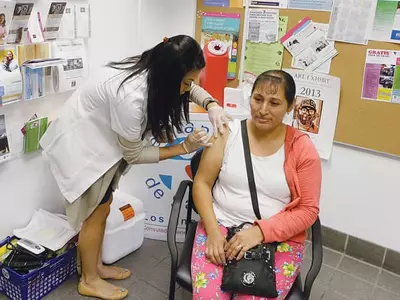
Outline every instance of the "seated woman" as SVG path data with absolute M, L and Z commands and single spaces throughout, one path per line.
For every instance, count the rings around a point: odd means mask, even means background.
M 263 242 L 268 243 L 279 242 L 275 257 L 275 269 L 277 289 L 279 297 L 274 299 L 285 299 L 299 273 L 303 260 L 306 231 L 316 221 L 319 211 L 319 204 L 321 181 L 321 165 L 319 156 L 309 137 L 304 133 L 282 123 L 284 116 L 292 110 L 295 96 L 295 83 L 291 75 L 283 71 L 266 71 L 258 77 L 253 88 L 251 98 L 251 119 L 247 120 L 250 148 L 259 204 L 262 220 L 258 221 L 253 211 L 247 176 L 242 142 L 240 121 L 236 120 L 230 123 L 224 135 L 217 138 L 212 147 L 205 150 L 194 182 L 193 195 L 195 205 L 201 217 L 201 221 L 197 227 L 192 256 L 193 299 L 231 299 L 231 294 L 221 290 L 224 263 L 229 260 L 242 258 L 246 251 Z M 254 225 L 237 233 L 228 243 L 225 238 L 228 227 L 240 225 L 245 222 L 250 222 Z M 246 295 L 235 295 L 235 299 L 267 299 Z

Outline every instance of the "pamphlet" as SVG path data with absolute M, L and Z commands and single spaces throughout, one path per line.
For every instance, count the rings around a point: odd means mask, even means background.
M 240 24 L 240 14 L 212 13 L 203 13 L 202 23 L 201 44 L 202 49 L 210 40 L 218 40 L 226 44 L 228 48 L 229 56 L 229 63 L 227 73 L 227 79 L 235 79 L 236 75 L 238 55 L 239 38 Z
M 252 8 L 249 12 L 249 17 L 248 40 L 252 42 L 273 43 L 278 41 L 279 19 L 279 10 L 269 9 L 256 9 Z
M 7 134 L 6 123 L 5 115 L 1 113 L 0 118 L 0 163 L 10 158 L 10 151 L 9 142 Z
M 75 36 L 76 32 L 75 19 L 75 5 L 70 3 L 67 3 L 65 10 L 60 26 L 58 34 L 58 38 L 63 39 L 73 39 L 77 36 Z
M 86 58 L 86 54 L 83 39 L 77 39 L 75 40 L 58 40 L 52 43 L 53 45 L 53 50 L 52 52 L 53 56 L 64 60 L 65 63 L 56 67 L 53 71 L 53 84 L 55 92 L 60 92 L 74 90 L 83 82 L 87 70 L 87 66 L 85 62 Z
M 268 1 L 270 0 L 247 0 L 250 1 L 250 6 L 253 7 L 263 7 L 280 8 L 287 8 L 288 4 L 288 0 Z
M 8 35 L 7 40 L 7 44 L 19 44 L 27 33 L 29 20 L 33 9 L 34 3 L 17 3 L 15 6 L 12 22 Z
M 28 61 L 34 60 L 37 59 L 48 59 L 50 56 L 50 47 L 49 43 L 41 43 L 39 44 L 21 45 L 17 46 L 18 60 L 18 64 L 21 65 Z
M 314 72 L 324 73 L 325 74 L 329 74 L 330 72 L 331 65 L 332 59 L 328 59 L 328 60 L 315 69 Z M 324 36 L 327 37 L 327 33 L 329 28 L 329 24 L 318 23 L 314 23 L 314 24 L 317 28 L 317 30 L 321 31 Z M 299 60 L 294 60 L 296 59 L 292 58 L 292 68 L 303 69 L 304 69 L 304 67 Z M 332 41 L 331 42 L 334 48 L 335 43 L 336 42 Z
M 292 112 L 285 118 L 284 122 L 289 125 L 308 134 L 316 147 L 322 159 L 329 159 L 332 149 L 338 113 L 340 94 L 340 78 L 318 73 L 310 73 L 300 70 L 286 69 L 286 71 L 292 75 L 296 84 L 296 93 L 295 106 Z
M 7 1 L 0 1 L 0 45 L 4 45 L 8 36 L 8 32 L 10 27 L 13 14 L 15 6 L 15 2 Z
M 15 47 L 4 47 L 0 52 L 0 106 L 16 101 L 21 99 L 22 93 L 22 78 L 16 55 Z
M 372 100 L 396 103 L 400 104 L 400 51 L 373 49 L 369 49 L 367 50 L 362 93 L 362 98 Z
M 76 37 L 79 38 L 89 38 L 91 34 L 90 17 L 90 5 L 88 4 L 76 4 L 75 7 L 76 32 Z
M 295 66 L 300 66 L 307 71 L 313 71 L 319 67 L 328 60 L 337 55 L 337 51 L 333 43 L 327 39 L 323 30 L 319 30 L 317 26 L 313 23 L 309 17 L 306 17 L 292 29 L 283 37 L 279 40 L 292 55 L 295 61 Z
M 66 6 L 66 2 L 51 2 L 50 7 L 44 32 L 45 40 L 54 40 L 57 38 L 59 29 L 64 12 Z
M 47 117 L 43 117 L 41 118 L 40 118 L 28 121 L 25 125 L 25 133 L 26 131 L 24 138 L 24 153 L 28 153 L 36 151 L 40 149 L 40 145 L 39 142 L 41 138 L 44 134 L 47 129 L 48 125 L 48 119 Z
M 40 12 L 35 9 L 35 6 L 32 11 L 31 16 L 28 23 L 28 29 L 27 33 L 28 37 L 28 42 L 32 44 L 33 43 L 39 43 L 44 42 L 44 37 L 43 33 L 44 29 L 43 26 Z

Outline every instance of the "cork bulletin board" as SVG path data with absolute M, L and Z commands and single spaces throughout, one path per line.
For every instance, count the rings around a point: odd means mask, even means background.
M 400 50 L 400 45 L 391 43 L 371 41 L 366 46 L 347 43 L 336 42 L 335 46 L 339 53 L 332 62 L 330 75 L 341 78 L 341 96 L 336 130 L 334 141 L 389 154 L 400 156 L 400 115 L 400 104 L 388 103 L 361 99 L 364 67 L 367 49 Z M 243 33 L 245 12 L 244 8 L 203 7 L 204 0 L 197 0 L 196 33 L 196 39 L 200 42 L 201 30 L 201 17 L 203 12 L 241 13 L 241 29 L 239 41 L 241 47 L 243 40 Z M 320 23 L 329 23 L 330 12 L 298 10 L 280 9 L 280 16 L 289 16 L 288 29 L 293 27 L 307 15 L 314 21 Z M 283 68 L 291 68 L 291 55 L 285 50 L 283 61 Z M 238 79 L 229 82 L 229 87 L 237 87 Z M 237 71 L 238 75 L 240 65 L 239 61 Z

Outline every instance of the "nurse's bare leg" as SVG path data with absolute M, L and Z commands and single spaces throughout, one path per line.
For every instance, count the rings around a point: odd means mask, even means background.
M 79 238 L 79 250 L 81 259 L 82 271 L 81 279 L 78 290 L 82 295 L 95 297 L 107 300 L 116 300 L 126 298 L 128 291 L 113 285 L 103 280 L 98 273 L 97 266 L 100 249 L 103 238 L 106 221 L 110 211 L 111 196 L 109 202 L 99 205 L 93 213 L 87 218 L 83 224 Z
M 129 278 L 132 274 L 130 270 L 122 268 L 115 266 L 106 266 L 103 264 L 102 255 L 102 248 L 104 237 L 106 225 L 105 222 L 103 228 L 102 226 L 102 231 L 101 235 L 102 239 L 100 245 L 99 255 L 97 265 L 97 269 L 99 276 L 103 279 L 119 280 L 123 280 Z M 110 203 L 110 205 L 112 201 L 111 199 Z

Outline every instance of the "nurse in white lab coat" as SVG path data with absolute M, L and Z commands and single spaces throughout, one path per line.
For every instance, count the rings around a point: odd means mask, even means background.
M 210 146 L 207 134 L 201 130 L 197 130 L 186 138 L 183 143 L 168 147 L 152 147 L 145 138 L 153 136 L 160 142 L 172 141 L 175 130 L 180 131 L 184 122 L 188 120 L 188 105 L 190 100 L 202 106 L 207 110 L 215 132 L 222 129 L 229 117 L 211 96 L 204 90 L 193 83 L 198 77 L 205 64 L 202 51 L 198 43 L 191 37 L 180 35 L 165 40 L 139 56 L 128 58 L 120 62 L 110 63 L 103 74 L 99 74 L 98 79 L 89 81 L 68 100 L 58 118 L 52 123 L 41 141 L 44 156 L 49 162 L 52 173 L 66 201 L 66 211 L 71 225 L 76 228 L 83 222 L 78 246 L 82 265 L 82 274 L 78 289 L 81 294 L 106 299 L 121 299 L 127 296 L 128 291 L 117 287 L 105 281 L 105 279 L 125 279 L 131 275 L 131 271 L 119 268 L 104 266 L 101 259 L 101 247 L 113 192 L 121 175 L 125 171 L 128 164 L 153 163 L 176 156 L 196 151 L 199 147 Z

